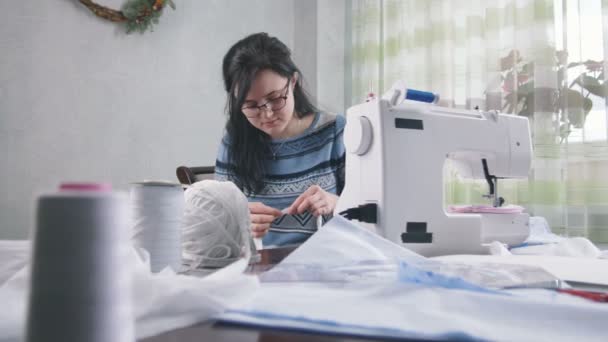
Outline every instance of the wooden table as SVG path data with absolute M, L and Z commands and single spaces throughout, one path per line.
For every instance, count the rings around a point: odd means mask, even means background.
M 212 342 L 243 341 L 274 342 L 278 341 L 311 342 L 384 341 L 388 339 L 376 339 L 330 335 L 325 335 L 316 333 L 300 332 L 281 329 L 272 329 L 253 327 L 247 327 L 231 324 L 215 322 L 212 321 L 198 324 L 193 326 L 174 330 L 152 337 L 142 340 L 142 342 L 197 342 L 208 341 Z M 271 268 L 296 249 L 296 247 L 284 247 L 280 248 L 262 250 L 260 254 L 260 261 L 250 266 L 249 272 L 256 274 L 263 272 Z M 401 341 L 407 341 L 409 340 L 399 339 Z

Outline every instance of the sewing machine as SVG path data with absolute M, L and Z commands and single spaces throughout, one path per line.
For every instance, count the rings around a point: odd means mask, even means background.
M 425 256 L 453 254 L 487 254 L 487 243 L 498 241 L 511 245 L 522 243 L 529 235 L 528 214 L 524 213 L 449 213 L 444 207 L 444 163 L 450 159 L 462 177 L 486 179 L 490 190 L 488 196 L 496 208 L 502 205 L 503 199 L 498 196 L 498 178 L 526 178 L 530 169 L 532 152 L 528 118 L 505 114 L 446 108 L 423 102 L 402 100 L 390 95 L 381 99 L 374 99 L 352 107 L 347 111 L 344 138 L 346 149 L 346 183 L 335 212 L 352 219 L 359 219 L 363 225 L 392 241 Z

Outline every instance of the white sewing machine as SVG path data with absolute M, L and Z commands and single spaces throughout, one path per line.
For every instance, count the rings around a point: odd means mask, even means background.
M 524 178 L 528 176 L 532 152 L 528 118 L 504 114 L 445 108 L 428 103 L 405 100 L 401 102 L 390 96 L 380 100 L 375 99 L 348 109 L 344 138 L 346 149 L 346 183 L 337 205 L 336 213 L 367 204 L 361 210 L 355 209 L 343 214 L 348 217 L 361 219 L 362 224 L 390 240 L 425 256 L 456 254 L 487 253 L 486 243 L 498 241 L 511 245 L 522 243 L 529 235 L 528 214 L 522 213 L 483 214 L 461 213 L 447 213 L 444 207 L 444 164 L 449 157 L 462 177 L 487 179 L 494 206 L 500 206 L 502 201 L 497 194 L 497 178 Z

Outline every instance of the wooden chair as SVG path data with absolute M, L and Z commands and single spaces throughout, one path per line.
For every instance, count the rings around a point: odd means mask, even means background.
M 179 166 L 176 170 L 177 177 L 181 184 L 189 185 L 201 180 L 210 179 L 214 179 L 215 166 L 191 167 L 183 166 Z

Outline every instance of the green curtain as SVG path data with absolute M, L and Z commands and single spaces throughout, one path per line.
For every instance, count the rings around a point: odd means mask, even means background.
M 534 147 L 533 166 L 528 180 L 507 180 L 500 183 L 499 192 L 509 203 L 523 205 L 533 215 L 545 217 L 555 232 L 572 236 L 586 236 L 597 242 L 608 243 L 608 166 L 607 121 L 604 55 L 608 55 L 608 37 L 603 37 L 602 31 L 608 32 L 608 0 L 458 0 L 354 0 L 351 7 L 352 67 L 351 104 L 362 102 L 370 91 L 381 94 L 396 80 L 404 80 L 408 87 L 436 92 L 441 96 L 441 106 L 500 111 L 529 117 Z M 485 203 L 480 194 L 488 191 L 485 182 L 460 179 L 448 162 L 445 169 L 446 181 L 445 192 L 446 204 L 472 204 Z

